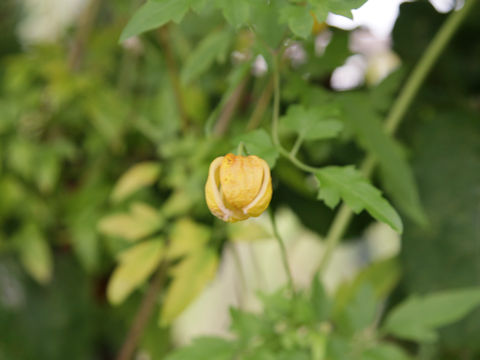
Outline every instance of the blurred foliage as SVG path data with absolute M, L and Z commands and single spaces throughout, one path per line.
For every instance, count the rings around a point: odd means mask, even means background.
M 385 133 L 382 122 L 405 79 L 444 20 L 425 0 L 403 4 L 393 35 L 393 47 L 402 60 L 402 68 L 375 85 L 363 85 L 353 91 L 337 92 L 330 87 L 331 74 L 352 54 L 350 32 L 327 27 L 324 22 L 329 11 L 349 17 L 366 0 L 342 1 L 169 0 L 90 2 L 92 6 L 54 43 L 22 45 L 15 32 L 24 10 L 16 1 L 8 0 L 0 3 L 0 278 L 0 359 L 112 359 L 119 349 L 153 277 L 164 275 L 163 289 L 139 345 L 153 359 L 208 359 L 430 359 L 478 359 L 479 310 L 472 312 L 480 303 L 479 192 L 480 175 L 479 72 L 479 5 L 469 17 L 434 69 L 405 119 L 398 141 Z M 205 337 L 197 339 L 189 346 L 172 351 L 171 324 L 194 301 L 217 272 L 226 242 L 266 238 L 263 227 L 243 229 L 214 220 L 203 201 L 203 189 L 211 160 L 237 148 L 241 142 L 246 152 L 263 157 L 272 168 L 274 187 L 273 209 L 289 206 L 307 228 L 324 237 L 335 206 L 342 200 L 356 212 L 367 210 L 355 218 L 346 237 L 355 238 L 375 219 L 404 234 L 401 257 L 371 264 L 329 295 L 315 276 L 310 289 L 294 293 L 286 289 L 260 296 L 263 306 L 257 314 L 231 308 L 231 338 Z M 277 66 L 281 79 L 279 138 L 293 150 L 287 157 L 278 146 L 268 120 L 272 114 L 273 71 Z M 359 164 L 365 154 L 375 155 L 380 169 L 371 182 L 351 164 Z M 288 161 L 292 157 L 321 168 L 312 177 Z M 315 36 L 329 35 L 328 45 L 319 52 Z M 303 52 L 300 61 L 293 55 L 296 45 Z M 277 65 L 273 49 L 281 49 Z M 468 314 L 472 314 L 457 324 L 444 328 Z M 262 58 L 266 69 L 258 65 Z

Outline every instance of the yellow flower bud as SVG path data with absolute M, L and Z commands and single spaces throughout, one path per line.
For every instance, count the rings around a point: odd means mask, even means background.
M 258 216 L 268 207 L 272 196 L 272 186 L 269 166 L 264 160 L 256 156 L 237 156 L 231 153 L 224 156 L 216 158 L 210 165 L 208 178 L 205 187 L 205 192 L 207 205 L 213 215 L 227 222 L 235 222 Z

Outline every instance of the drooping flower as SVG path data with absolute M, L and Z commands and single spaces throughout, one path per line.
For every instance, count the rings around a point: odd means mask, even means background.
M 205 193 L 207 205 L 213 215 L 227 222 L 235 222 L 258 216 L 265 211 L 269 204 L 272 196 L 272 188 L 270 170 L 268 164 L 262 159 L 254 155 L 248 156 L 238 156 L 230 153 L 224 156 L 216 158 L 210 165 L 208 178 L 205 187 Z

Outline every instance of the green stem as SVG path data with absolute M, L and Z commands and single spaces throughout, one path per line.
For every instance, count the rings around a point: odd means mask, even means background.
M 391 109 L 385 121 L 385 132 L 390 135 L 394 134 L 420 87 L 439 56 L 444 49 L 451 38 L 473 6 L 476 0 L 467 0 L 463 8 L 458 11 L 452 13 L 439 30 L 425 51 L 406 82 Z M 344 234 L 353 216 L 353 212 L 343 203 L 331 225 L 325 240 L 326 247 L 318 268 L 321 274 L 326 269 L 331 259 L 334 249 Z M 287 158 L 296 166 L 304 171 L 313 173 L 319 169 L 304 164 L 282 147 L 279 140 L 278 131 L 279 103 L 280 104 L 279 76 L 276 56 L 274 59 L 274 107 L 272 123 L 272 137 L 274 143 L 281 155 Z M 362 162 L 361 169 L 366 178 L 370 176 L 374 169 L 376 164 L 376 158 L 371 154 Z
M 299 135 L 298 135 L 296 140 L 290 152 L 290 156 L 295 158 L 295 157 L 303 142 L 303 136 Z
M 270 207 L 269 212 L 270 218 L 272 225 L 274 235 L 278 243 L 280 248 L 283 265 L 287 276 L 288 281 L 288 285 L 293 295 L 296 293 L 293 278 L 289 264 L 288 260 L 287 251 L 283 240 L 280 234 L 276 225 L 275 216 L 272 209 Z
M 241 142 L 243 141 L 239 142 L 239 144 L 237 148 L 237 155 L 240 156 L 245 156 L 246 152 L 245 146 L 243 142 Z

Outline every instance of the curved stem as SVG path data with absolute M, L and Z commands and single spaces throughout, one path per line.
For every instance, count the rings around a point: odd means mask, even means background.
M 283 264 L 287 277 L 288 281 L 288 285 L 293 295 L 295 295 L 295 288 L 293 278 L 289 264 L 288 260 L 287 251 L 283 240 L 280 234 L 276 225 L 275 216 L 272 209 L 270 207 L 269 212 L 270 218 L 272 225 L 274 235 L 279 245 L 280 250 Z
M 452 13 L 442 26 L 435 36 L 410 75 L 393 105 L 385 121 L 385 130 L 387 134 L 391 135 L 395 132 L 426 77 L 441 53 L 444 49 L 451 38 L 473 6 L 476 0 L 467 0 L 463 8 L 458 11 Z M 322 273 L 326 269 L 336 246 L 345 232 L 353 216 L 353 211 L 344 204 L 342 204 L 331 225 L 325 240 L 326 247 L 321 259 L 318 270 Z M 301 170 L 312 173 L 316 172 L 318 169 L 303 163 L 281 146 L 278 134 L 278 123 L 280 98 L 279 81 L 279 74 L 276 56 L 274 59 L 274 108 L 272 122 L 272 135 L 273 141 L 280 154 L 288 159 Z M 363 174 L 367 177 L 371 175 L 376 164 L 376 159 L 370 153 L 362 163 L 361 168 Z

